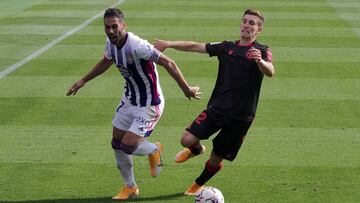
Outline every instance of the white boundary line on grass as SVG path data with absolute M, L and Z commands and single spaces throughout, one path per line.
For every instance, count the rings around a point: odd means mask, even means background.
M 25 58 L 10 66 L 4 70 L 0 72 L 0 80 L 23 65 L 37 57 L 48 50 L 54 46 L 58 43 L 77 32 L 82 29 L 88 25 L 93 21 L 103 15 L 103 14 L 105 10 L 104 10 L 99 13 L 93 16 L 89 19 L 84 22 L 80 25 L 73 29 L 65 33 L 59 37 L 55 39 L 43 47 L 36 51 L 31 54 Z M 120 4 L 121 4 L 126 0 L 121 0 L 116 3 L 110 6 L 111 7 L 115 7 Z

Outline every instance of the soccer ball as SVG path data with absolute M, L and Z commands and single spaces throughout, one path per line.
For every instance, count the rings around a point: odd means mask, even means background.
M 202 190 L 196 194 L 196 196 L 195 203 L 224 203 L 224 199 L 223 195 L 220 190 L 214 187 L 213 187 L 207 186 L 209 187 L 206 187 Z

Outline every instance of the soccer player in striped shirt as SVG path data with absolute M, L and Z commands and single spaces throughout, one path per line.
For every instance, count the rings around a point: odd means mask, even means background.
M 158 176 L 161 170 L 162 166 L 161 154 L 163 146 L 160 142 L 151 143 L 146 138 L 150 135 L 162 114 L 165 102 L 160 85 L 156 64 L 162 65 L 175 80 L 188 99 L 192 98 L 199 99 L 201 94 L 199 86 L 189 86 L 176 64 L 173 60 L 166 56 L 156 49 L 148 42 L 132 33 L 125 30 L 126 26 L 123 13 L 120 9 L 114 8 L 110 8 L 105 11 L 104 18 L 104 29 L 107 36 L 106 45 L 106 49 L 103 57 L 88 74 L 71 86 L 66 95 L 75 95 L 80 88 L 84 86 L 86 82 L 105 72 L 113 63 L 125 80 L 124 92 L 121 100 L 115 111 L 115 114 L 112 121 L 113 127 L 112 147 L 114 151 L 117 165 L 124 180 L 125 184 L 118 194 L 112 198 L 123 200 L 138 196 L 139 190 L 134 177 L 132 155 L 137 155 L 141 156 L 148 155 L 151 175 L 154 177 Z

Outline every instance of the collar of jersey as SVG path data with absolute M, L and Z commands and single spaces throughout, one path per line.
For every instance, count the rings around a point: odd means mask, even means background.
M 251 47 L 255 45 L 256 41 L 250 42 L 252 43 L 244 44 L 240 44 L 240 43 L 239 39 L 236 44 L 238 45 L 236 46 L 240 46 Z
M 126 42 L 128 37 L 128 33 L 126 31 L 125 39 L 122 44 L 119 45 L 121 46 L 118 46 L 116 45 L 117 48 L 120 49 L 124 46 Z

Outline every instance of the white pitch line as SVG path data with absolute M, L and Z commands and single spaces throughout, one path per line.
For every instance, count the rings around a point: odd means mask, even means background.
M 46 45 L 28 56 L 20 61 L 10 66 L 4 70 L 0 72 L 0 80 L 23 65 L 37 57 L 48 50 L 54 46 L 58 43 L 77 32 L 82 29 L 88 25 L 93 21 L 103 15 L 105 8 L 104 10 L 97 14 L 93 16 L 89 19 L 87 20 L 77 27 L 65 33 L 59 37 L 55 39 Z M 126 0 L 121 0 L 116 3 L 110 6 L 111 7 L 115 7 L 120 4 L 121 4 Z

